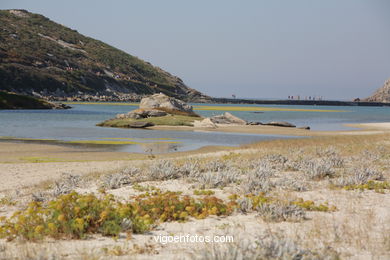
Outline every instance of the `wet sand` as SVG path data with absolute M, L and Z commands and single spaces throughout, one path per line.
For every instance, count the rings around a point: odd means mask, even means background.
M 150 129 L 159 130 L 191 131 L 219 132 L 239 133 L 254 134 L 280 135 L 285 136 L 305 136 L 309 137 L 320 136 L 345 135 L 356 135 L 379 134 L 384 133 L 390 130 L 390 123 L 371 123 L 367 124 L 349 124 L 344 126 L 347 126 L 356 128 L 360 128 L 360 129 L 337 131 L 318 131 L 308 130 L 290 127 L 279 127 L 263 125 L 220 125 L 216 128 L 198 128 L 186 126 L 156 126 L 150 127 Z

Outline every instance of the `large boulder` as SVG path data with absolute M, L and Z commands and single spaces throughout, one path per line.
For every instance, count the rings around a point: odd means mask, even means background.
M 171 97 L 168 96 L 164 94 L 160 93 L 161 94 L 155 94 L 148 97 L 142 99 L 139 106 L 140 109 L 148 110 L 155 109 L 166 111 L 166 112 L 171 113 L 180 112 L 190 114 L 194 114 L 192 106 L 187 104 L 184 102 L 178 99 Z
M 155 109 L 146 110 L 144 109 L 135 109 L 137 110 L 130 111 L 127 115 L 128 118 L 139 119 L 150 117 L 159 117 L 167 115 L 167 113 L 163 111 Z
M 206 118 L 202 120 L 195 120 L 193 125 L 195 126 L 193 127 L 200 128 L 215 128 L 217 127 L 215 123 L 212 122 L 210 118 Z
M 131 111 L 126 114 L 117 114 L 116 117 L 118 119 L 124 119 L 128 118 L 137 119 L 141 119 L 151 117 L 159 117 L 166 116 L 167 114 L 166 112 L 159 110 L 155 109 L 149 110 L 140 109 L 136 109 L 136 110 Z
M 225 113 L 221 115 L 217 115 L 210 118 L 211 121 L 216 124 L 233 124 L 246 125 L 247 123 L 246 121 L 235 116 L 228 112 L 225 112 Z

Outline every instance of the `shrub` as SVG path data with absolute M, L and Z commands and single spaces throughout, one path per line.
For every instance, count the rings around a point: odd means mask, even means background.
M 284 169 L 286 164 L 288 161 L 287 157 L 284 156 L 280 154 L 268 154 L 264 159 L 264 161 L 269 162 L 272 166 L 272 168 L 277 169 Z
M 194 190 L 193 194 L 196 195 L 208 195 L 206 196 L 214 195 L 215 193 L 214 191 L 210 190 Z
M 307 191 L 308 190 L 308 186 L 309 184 L 304 181 L 300 180 L 293 179 L 287 178 L 281 178 L 273 183 L 274 186 L 283 187 L 284 189 L 301 192 L 303 191 Z
M 233 243 L 215 244 L 198 249 L 194 249 L 190 254 L 191 259 L 204 260 L 208 259 L 223 260 L 248 259 L 261 259 L 283 260 L 290 259 L 299 260 L 303 259 L 334 260 L 339 259 L 338 254 L 330 248 L 326 248 L 326 250 L 321 250 L 317 252 L 312 249 L 305 249 L 299 246 L 296 242 L 278 235 L 265 234 L 265 235 L 255 237 L 254 239 L 241 239 Z
M 361 166 L 362 167 L 356 167 L 352 169 L 352 173 L 350 173 L 346 176 L 344 176 L 340 178 L 333 182 L 333 185 L 340 187 L 344 187 L 347 186 L 352 187 L 366 184 L 370 181 L 378 181 L 383 180 L 383 174 L 376 169 L 376 168 Z
M 237 207 L 239 211 L 245 214 L 251 212 L 253 208 L 253 203 L 251 198 L 245 197 L 243 198 L 238 198 L 236 202 L 237 202 Z
M 337 210 L 335 206 L 329 206 L 326 202 L 323 204 L 316 204 L 312 201 L 308 200 L 306 201 L 300 198 L 296 200 L 285 201 L 280 199 L 266 196 L 262 193 L 258 195 L 249 194 L 242 198 L 240 198 L 232 195 L 231 199 L 236 201 L 236 206 L 239 211 L 246 213 L 251 211 L 255 211 L 259 212 L 264 219 L 268 221 L 281 221 L 292 220 L 296 221 L 299 220 L 304 219 L 304 215 L 305 210 L 310 211 L 321 211 L 325 212 Z
M 327 202 L 326 202 L 323 204 L 316 205 L 313 201 L 309 200 L 306 200 L 306 201 L 300 198 L 296 200 L 291 202 L 291 204 L 295 205 L 303 209 L 305 209 L 309 211 L 320 211 L 324 212 L 335 211 L 337 207 L 333 206 L 329 206 Z
M 247 173 L 244 180 L 241 182 L 240 187 L 243 193 L 247 194 L 249 193 L 256 194 L 260 192 L 267 192 L 272 189 L 273 185 L 270 179 L 274 174 L 275 171 L 272 169 L 269 163 L 264 161 L 260 161 L 255 163 L 252 170 Z
M 127 168 L 122 171 L 118 173 L 104 175 L 101 179 L 101 185 L 103 188 L 110 189 L 116 189 L 130 184 L 132 179 L 135 176 L 139 173 L 139 169 L 135 168 Z
M 304 172 L 309 179 L 315 180 L 322 179 L 326 177 L 333 177 L 334 173 L 335 173 L 333 169 L 333 164 L 327 160 L 322 158 L 323 159 L 312 159 L 305 161 L 303 166 Z
M 199 183 L 201 188 L 215 188 L 219 187 L 222 188 L 232 183 L 234 183 L 239 180 L 239 174 L 237 170 L 233 168 L 231 168 L 223 171 L 215 172 L 208 172 L 200 174 L 196 179 Z
M 266 221 L 278 222 L 283 221 L 299 221 L 305 219 L 305 212 L 301 207 L 291 204 L 284 203 L 279 201 L 275 203 L 263 203 L 256 207 L 256 211 L 258 212 L 260 217 Z
M 316 151 L 316 155 L 328 161 L 332 166 L 337 168 L 342 167 L 344 163 L 344 159 L 340 156 L 339 152 L 333 147 L 329 147 L 324 149 L 322 148 L 318 148 Z
M 225 161 L 219 160 L 213 160 L 211 161 L 210 161 L 203 166 L 204 171 L 218 172 L 222 170 L 224 170 L 228 168 L 228 166 Z
M 240 187 L 241 191 L 245 194 L 249 194 L 250 193 L 255 194 L 267 192 L 271 190 L 273 186 L 272 182 L 267 178 L 260 178 L 256 176 L 256 174 L 257 173 L 249 172 L 247 178 L 242 181 L 240 185 Z
M 149 227 L 145 220 L 132 213 L 132 209 L 127 205 L 114 201 L 112 196 L 107 196 L 101 199 L 93 195 L 81 195 L 75 192 L 66 195 L 62 195 L 57 199 L 51 201 L 45 205 L 39 202 L 31 202 L 25 211 L 18 211 L 9 219 L 3 219 L 4 222 L 0 228 L 0 236 L 9 240 L 20 237 L 30 240 L 42 239 L 45 235 L 55 238 L 84 238 L 87 233 L 100 233 L 104 235 L 118 235 L 121 230 L 121 226 L 122 220 L 127 218 L 132 221 L 132 229 L 136 232 L 144 231 Z
M 8 196 L 5 196 L 1 198 L 0 201 L 0 206 L 12 206 L 16 205 L 16 203 L 12 198 Z
M 80 176 L 66 173 L 63 173 L 60 181 L 56 181 L 52 190 L 52 195 L 55 197 L 69 193 L 78 187 L 79 187 L 82 180 Z
M 182 176 L 196 177 L 199 175 L 200 171 L 200 164 L 198 160 L 189 160 L 185 162 L 178 170 Z
M 343 187 L 344 189 L 349 190 L 375 190 L 376 192 L 383 193 L 385 189 L 390 189 L 390 183 L 386 181 L 383 181 L 383 182 L 371 180 L 364 184 L 347 185 Z
M 98 233 L 108 236 L 116 236 L 123 231 L 138 233 L 145 232 L 160 222 L 171 221 L 186 221 L 190 216 L 201 219 L 211 215 L 228 215 L 232 213 L 235 206 L 234 202 L 225 203 L 216 197 L 207 197 L 197 200 L 188 196 L 183 196 L 175 192 L 156 192 L 141 194 L 128 203 L 117 202 L 112 195 L 107 195 L 100 199 L 93 194 L 83 195 L 74 192 L 60 197 L 45 204 L 38 202 L 31 202 L 25 210 L 17 212 L 9 218 L 1 217 L 0 238 L 6 238 L 10 240 L 20 237 L 29 240 L 37 240 L 47 236 L 55 238 L 86 238 L 87 234 Z
M 150 166 L 148 172 L 147 171 L 147 176 L 149 180 L 163 180 L 176 179 L 180 177 L 181 176 L 179 170 L 173 165 L 171 161 L 165 160 L 159 160 Z

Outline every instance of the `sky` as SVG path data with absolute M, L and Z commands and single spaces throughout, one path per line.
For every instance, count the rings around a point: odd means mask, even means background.
M 325 99 L 338 99 L 347 100 L 358 97 L 367 97 L 383 84 L 390 76 L 390 0 L 247 0 L 239 1 L 235 0 L 198 0 L 194 1 L 182 0 L 138 0 L 113 0 L 109 1 L 93 0 L 70 0 L 64 1 L 42 0 L 0 0 L 0 9 L 23 9 L 44 15 L 83 34 L 103 41 L 115 47 L 149 62 L 183 79 L 187 85 L 209 95 L 217 97 L 228 97 L 233 94 L 242 98 L 286 98 L 290 95 L 311 96 L 321 96 Z

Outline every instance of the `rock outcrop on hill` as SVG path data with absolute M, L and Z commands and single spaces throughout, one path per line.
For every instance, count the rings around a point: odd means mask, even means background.
M 390 79 L 388 79 L 381 88 L 380 88 L 371 96 L 364 100 L 364 101 L 377 102 L 390 102 Z
M 22 10 L 0 10 L 0 90 L 41 97 L 57 100 L 78 100 L 115 101 L 138 100 L 144 96 L 160 92 L 187 101 L 206 101 L 210 98 L 197 91 L 186 86 L 181 79 L 149 63 L 100 41 L 85 36 L 74 30 L 54 22 L 41 15 Z

